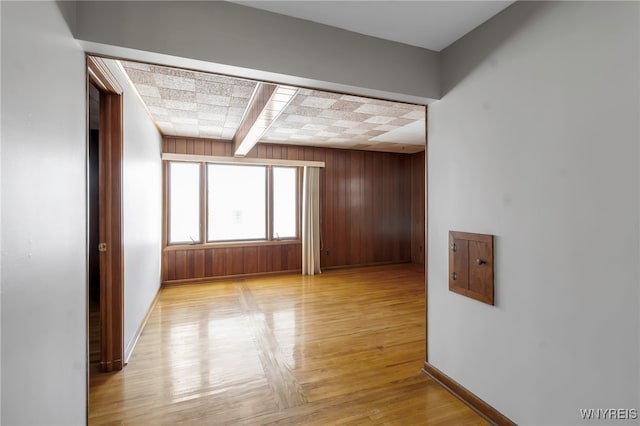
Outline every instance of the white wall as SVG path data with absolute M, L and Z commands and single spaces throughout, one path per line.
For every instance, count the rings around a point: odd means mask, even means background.
M 429 284 L 428 288 L 429 362 L 519 424 L 582 424 L 579 408 L 640 408 L 640 326 L 639 322 L 640 190 L 640 7 L 639 3 L 554 2 L 516 4 L 443 51 L 444 95 L 429 108 L 428 197 Z M 489 306 L 448 291 L 448 230 L 495 234 L 495 267 L 496 307 Z
M 121 57 L 143 59 L 149 61 L 284 83 L 422 103 L 440 97 L 439 53 L 425 49 L 380 39 L 312 22 L 226 2 L 156 1 L 113 2 L 107 1 L 79 1 L 76 36 L 89 51 Z
M 57 4 L 53 2 L 30 2 L 16 3 L 2 1 L 0 5 L 2 38 L 1 197 L 1 224 L 2 246 L 1 263 L 2 413 L 1 424 L 83 424 L 86 416 L 86 182 L 85 78 L 83 53 L 72 36 Z M 63 4 L 61 8 L 73 19 L 74 10 Z
M 108 60 L 107 65 L 119 82 L 123 92 L 124 153 L 123 176 L 124 259 L 124 284 L 125 318 L 124 331 L 125 359 L 129 358 L 140 326 L 161 284 L 161 225 L 162 199 L 161 135 L 146 112 L 140 100 L 115 61 Z

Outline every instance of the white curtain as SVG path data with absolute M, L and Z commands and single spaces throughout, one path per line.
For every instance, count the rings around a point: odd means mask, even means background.
M 303 177 L 303 195 L 302 218 L 302 275 L 313 275 L 321 273 L 320 266 L 320 238 L 319 215 L 319 168 L 306 166 L 305 165 Z

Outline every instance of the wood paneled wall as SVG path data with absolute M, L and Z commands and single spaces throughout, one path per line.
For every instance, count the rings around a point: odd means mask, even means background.
M 324 161 L 326 166 L 321 172 L 321 239 L 322 267 L 334 267 L 412 261 L 424 264 L 424 249 L 421 262 L 419 247 L 424 247 L 424 153 L 410 155 L 402 154 L 269 144 L 258 144 L 246 157 L 253 158 Z M 173 281 L 243 274 L 301 270 L 301 247 L 299 242 L 285 245 L 267 245 L 219 248 L 208 246 L 165 247 L 163 251 L 163 281 Z M 220 156 L 233 156 L 233 146 L 231 142 L 206 139 L 165 137 L 163 143 L 163 152 Z
M 227 276 L 301 270 L 301 242 L 287 244 L 229 247 L 212 247 L 194 248 L 195 246 L 168 247 L 163 250 L 162 276 L 164 282 L 192 280 L 199 280 L 212 277 Z
M 420 152 L 412 155 L 411 179 L 412 189 L 411 201 L 412 205 L 411 214 L 411 224 L 412 228 L 411 245 L 411 254 L 412 262 L 421 264 L 425 264 L 426 253 L 425 236 L 425 195 L 426 197 L 425 188 L 425 152 Z

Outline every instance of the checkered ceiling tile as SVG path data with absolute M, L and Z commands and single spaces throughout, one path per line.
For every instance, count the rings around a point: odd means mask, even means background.
M 256 83 L 252 81 L 200 72 L 139 63 L 122 61 L 122 66 L 137 90 L 150 113 L 163 134 L 169 135 L 223 139 L 231 139 L 237 130 Z
M 300 89 L 296 96 L 275 122 L 271 126 L 263 137 L 263 142 L 310 145 L 358 149 L 413 152 L 424 150 L 425 140 L 424 124 L 416 126 L 416 122 L 425 123 L 425 110 L 424 106 L 387 101 L 306 89 Z M 383 136 L 393 132 L 399 135 L 397 140 L 389 140 Z
M 425 150 L 425 106 L 380 100 L 308 89 L 299 89 L 292 101 L 264 134 L 259 142 L 412 153 Z M 235 134 L 257 83 L 253 81 L 214 74 L 141 63 L 121 61 L 123 67 L 162 133 L 167 135 L 210 138 L 231 140 Z

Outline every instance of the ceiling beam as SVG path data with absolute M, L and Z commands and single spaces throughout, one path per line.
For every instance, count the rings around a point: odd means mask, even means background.
M 265 132 L 278 117 L 297 93 L 298 89 L 294 87 L 277 85 L 268 83 L 259 82 L 256 87 L 242 119 L 241 123 L 233 138 L 234 152 L 234 157 L 244 157 L 256 144 Z

